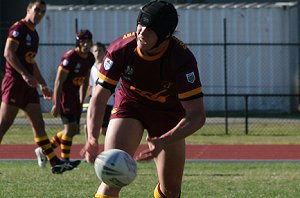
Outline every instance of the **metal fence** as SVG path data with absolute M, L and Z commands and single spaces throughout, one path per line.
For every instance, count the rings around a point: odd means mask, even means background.
M 207 110 L 208 119 L 206 124 L 202 131 L 203 135 L 222 135 L 226 134 L 235 135 L 300 135 L 299 90 L 299 61 L 296 53 L 299 49 L 300 44 L 225 44 L 205 44 L 188 44 L 189 48 L 192 50 L 196 57 L 199 65 L 200 74 L 205 94 L 205 106 Z M 73 44 L 50 44 L 42 43 L 40 46 L 37 61 L 49 86 L 53 89 L 57 67 L 64 52 L 73 47 Z M 58 131 L 62 129 L 62 124 L 59 118 L 53 118 L 49 113 L 51 106 L 51 101 L 46 101 L 41 98 L 41 102 L 47 131 Z M 10 131 L 22 126 L 27 127 L 28 124 L 21 112 Z M 85 114 L 84 113 L 81 120 L 82 126 L 85 122 Z M 277 55 L 280 51 L 281 57 L 274 57 L 274 51 Z M 273 57 L 277 61 L 270 60 Z

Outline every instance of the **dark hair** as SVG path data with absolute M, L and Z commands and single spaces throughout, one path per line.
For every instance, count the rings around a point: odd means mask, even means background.
M 28 6 L 26 7 L 30 9 L 34 4 L 39 3 L 46 6 L 46 2 L 41 0 L 31 0 L 28 5 Z
M 92 46 L 97 46 L 97 48 L 102 48 L 104 52 L 105 50 L 106 52 L 106 47 L 103 43 L 99 42 L 97 42 Z

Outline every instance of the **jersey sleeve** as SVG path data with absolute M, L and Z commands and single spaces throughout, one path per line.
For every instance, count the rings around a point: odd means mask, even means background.
M 186 60 L 190 60 L 185 63 L 185 65 L 181 67 L 176 76 L 176 86 L 178 93 L 178 98 L 181 100 L 188 100 L 200 97 L 203 97 L 202 86 L 196 61 L 194 57 L 191 57 Z
M 20 24 L 16 22 L 9 30 L 8 34 L 8 38 L 7 39 L 11 41 L 13 41 L 19 44 L 24 38 L 24 34 L 25 35 Z
M 72 54 L 70 51 L 66 53 L 61 59 L 60 66 L 59 64 L 59 69 L 65 72 L 69 73 L 74 66 L 75 63 L 73 59 L 72 61 L 72 57 L 71 54 Z
M 104 87 L 105 88 L 109 89 L 113 93 L 118 82 L 120 77 L 121 72 L 120 70 L 121 66 L 118 62 L 117 57 L 115 57 L 111 54 L 110 53 L 106 53 L 106 55 L 103 60 L 102 64 L 98 73 L 98 79 L 97 83 Z

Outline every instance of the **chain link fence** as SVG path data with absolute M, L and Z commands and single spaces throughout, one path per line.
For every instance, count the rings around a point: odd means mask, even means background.
M 211 44 L 198 44 L 192 43 L 187 45 L 195 55 L 197 59 L 205 95 L 205 105 L 207 112 L 207 122 L 205 126 L 202 130 L 202 134 L 207 135 L 222 135 L 226 134 L 235 135 L 300 135 L 299 90 L 299 61 L 298 56 L 299 48 L 299 44 L 249 44 L 245 43 Z M 53 88 L 57 67 L 64 52 L 74 47 L 74 44 L 50 44 L 42 43 L 40 46 L 37 61 L 46 80 L 50 88 Z M 64 129 L 60 118 L 53 118 L 49 112 L 51 109 L 51 101 L 46 101 L 41 98 L 41 103 L 47 131 L 58 131 Z M 29 124 L 21 111 L 10 130 L 30 130 Z M 85 122 L 86 114 L 83 112 L 81 121 L 82 127 Z

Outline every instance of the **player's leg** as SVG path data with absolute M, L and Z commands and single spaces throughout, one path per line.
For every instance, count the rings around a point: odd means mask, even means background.
M 76 122 L 72 122 L 70 123 L 65 123 L 64 126 L 64 130 L 61 137 L 61 145 L 60 143 L 61 151 L 61 157 L 66 160 L 70 160 L 71 148 L 72 148 L 73 138 L 77 133 L 78 135 L 78 130 L 79 126 Z
M 36 143 L 42 150 L 50 162 L 53 167 L 59 160 L 55 154 L 52 147 L 49 139 L 45 131 L 45 126 L 41 111 L 40 104 L 36 103 L 29 103 L 24 110 L 27 117 L 32 127 L 33 132 L 34 136 L 34 139 Z
M 64 130 L 57 132 L 51 139 L 50 141 L 53 149 L 54 149 L 60 146 L 61 144 L 61 139 L 64 133 Z
M 18 112 L 19 108 L 2 102 L 1 104 L 0 113 L 0 144 L 2 141 L 3 137 L 7 131 L 13 123 L 16 116 Z
M 106 106 L 106 107 L 104 116 L 101 129 L 100 131 L 100 135 L 101 134 L 105 136 L 106 134 L 107 129 L 110 119 L 111 113 L 113 106 L 109 105 Z
M 185 157 L 185 140 L 180 140 L 165 147 L 155 160 L 156 163 L 159 182 L 154 191 L 154 198 L 162 198 L 167 197 L 178 198 L 180 197 L 181 189 L 182 178 L 184 169 Z
M 134 119 L 128 118 L 118 118 L 110 120 L 105 138 L 105 150 L 116 148 L 123 150 L 133 156 L 140 143 L 143 133 L 144 129 L 140 121 Z M 111 187 L 103 183 L 102 182 L 98 189 L 97 193 L 95 197 L 102 197 L 113 198 L 117 197 L 121 189 L 119 188 Z

